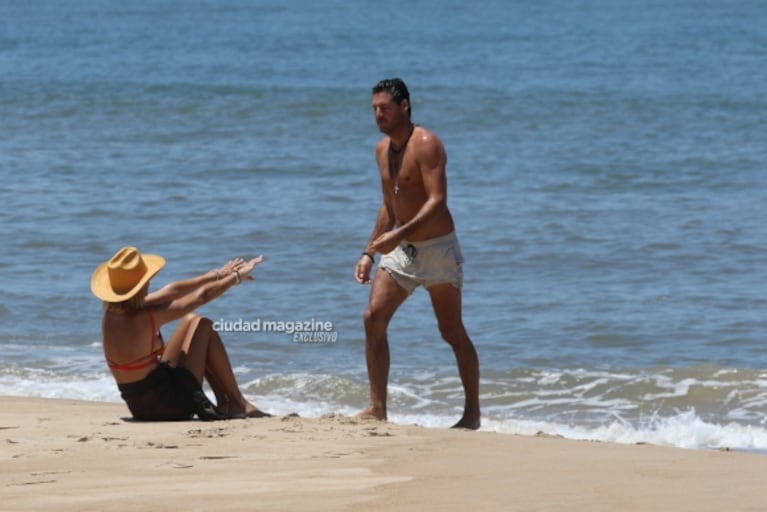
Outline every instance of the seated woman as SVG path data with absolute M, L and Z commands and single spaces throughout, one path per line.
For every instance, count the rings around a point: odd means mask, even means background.
M 137 420 L 166 421 L 191 419 L 195 415 L 204 420 L 270 416 L 245 399 L 237 384 L 226 350 L 211 321 L 192 312 L 197 308 L 213 300 L 241 281 L 254 279 L 250 274 L 263 259 L 262 255 L 247 261 L 240 258 L 231 260 L 221 268 L 199 276 L 170 283 L 156 291 L 149 293 L 149 282 L 166 264 L 161 256 L 140 253 L 135 247 L 124 247 L 94 271 L 91 281 L 91 291 L 105 303 L 102 324 L 103 351 L 118 387 L 132 414 Z M 161 325 L 182 319 L 166 346 L 159 330 Z M 207 398 L 201 388 L 205 378 L 216 397 L 215 407 Z

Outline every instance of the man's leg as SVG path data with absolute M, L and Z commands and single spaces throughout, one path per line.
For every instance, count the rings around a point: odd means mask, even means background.
M 463 416 L 452 428 L 459 428 L 478 429 L 480 425 L 479 386 L 479 364 L 477 352 L 466 331 L 462 322 L 462 301 L 460 290 L 451 284 L 431 285 L 428 289 L 440 332 L 444 340 L 451 346 L 456 358 L 459 373 L 465 393 L 465 403 Z
M 387 416 L 386 404 L 388 379 L 390 360 L 387 332 L 388 325 L 396 310 L 408 296 L 407 291 L 396 283 L 394 279 L 388 272 L 379 268 L 373 282 L 368 306 L 364 314 L 364 324 L 366 340 L 365 350 L 370 388 L 370 406 L 360 413 L 359 417 L 371 417 L 381 420 L 386 420 Z

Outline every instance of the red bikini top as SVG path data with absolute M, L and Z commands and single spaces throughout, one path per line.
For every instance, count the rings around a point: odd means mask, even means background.
M 156 363 L 158 358 L 164 351 L 164 345 L 160 331 L 156 330 L 154 318 L 150 308 L 145 308 L 149 317 L 151 325 L 150 349 L 150 353 L 135 360 L 124 364 L 117 363 L 107 358 L 106 360 L 109 368 L 111 369 L 123 371 L 137 371 Z M 159 348 L 153 351 L 155 332 L 162 342 Z

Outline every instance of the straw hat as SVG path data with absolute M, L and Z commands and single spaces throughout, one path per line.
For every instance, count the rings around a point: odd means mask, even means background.
M 139 292 L 148 281 L 162 269 L 165 264 L 165 260 L 162 256 L 147 254 L 141 254 L 135 247 L 127 246 L 119 250 L 109 261 L 102 264 L 93 273 L 91 281 L 91 291 L 99 298 L 106 302 L 120 302 L 130 299 Z

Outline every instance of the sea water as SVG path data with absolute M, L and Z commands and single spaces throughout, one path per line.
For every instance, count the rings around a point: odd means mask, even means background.
M 203 273 L 236 256 L 266 256 L 249 281 L 199 311 L 226 328 L 222 334 L 244 391 L 258 406 L 277 414 L 355 414 L 368 404 L 362 317 L 370 289 L 353 281 L 353 267 L 369 236 L 381 198 L 373 149 L 379 138 L 370 106 L 370 88 L 381 78 L 401 76 L 411 89 L 414 121 L 438 133 L 448 152 L 449 201 L 464 254 L 463 317 L 480 357 L 483 430 L 528 435 L 540 432 L 572 438 L 697 448 L 767 449 L 767 264 L 767 98 L 767 9 L 761 1 L 683 0 L 672 2 L 545 1 L 403 2 L 194 0 L 0 2 L 0 350 L 0 394 L 120 402 L 100 347 L 100 302 L 89 293 L 90 273 L 124 244 L 168 258 L 154 285 Z M 390 421 L 444 428 L 459 419 L 464 399 L 452 352 L 439 336 L 427 292 L 416 290 L 391 323 Z M 298 335 L 286 325 L 313 323 L 310 334 Z

